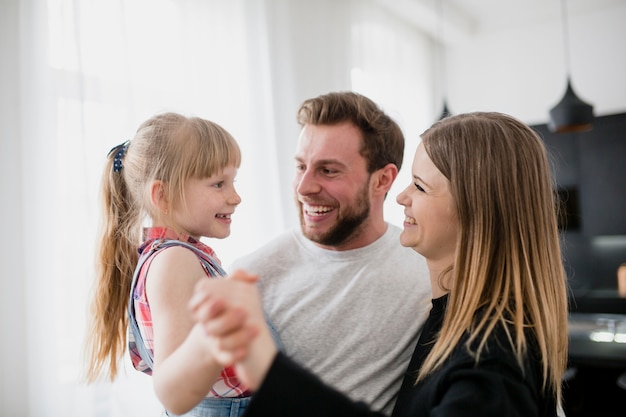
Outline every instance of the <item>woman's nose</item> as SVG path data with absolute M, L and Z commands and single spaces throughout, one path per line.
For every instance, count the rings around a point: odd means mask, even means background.
M 396 202 L 400 205 L 405 206 L 406 199 L 406 195 L 408 188 L 409 187 L 407 187 L 397 195 L 396 200 Z

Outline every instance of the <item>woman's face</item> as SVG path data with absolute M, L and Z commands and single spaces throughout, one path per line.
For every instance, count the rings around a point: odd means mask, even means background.
M 435 262 L 443 266 L 452 265 L 454 256 L 459 226 L 454 202 L 450 191 L 450 184 L 448 180 L 436 167 L 426 153 L 424 146 L 420 143 L 415 154 L 412 167 L 412 183 L 398 195 L 397 202 L 404 207 L 405 218 L 400 239 L 402 245 L 413 249 L 424 256 L 429 262 Z

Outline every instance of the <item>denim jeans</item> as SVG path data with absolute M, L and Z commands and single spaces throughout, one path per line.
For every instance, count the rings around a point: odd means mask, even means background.
M 250 397 L 245 398 L 206 398 L 193 409 L 184 415 L 178 416 L 169 412 L 165 411 L 163 416 L 174 417 L 241 417 L 250 401 Z

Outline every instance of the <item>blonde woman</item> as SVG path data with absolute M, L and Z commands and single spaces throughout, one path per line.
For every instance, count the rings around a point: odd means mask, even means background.
M 562 266 L 552 181 L 547 155 L 542 141 L 533 130 L 510 116 L 497 113 L 472 113 L 449 117 L 436 123 L 423 134 L 412 164 L 412 182 L 396 199 L 405 209 L 404 228 L 400 238 L 402 245 L 413 248 L 427 259 L 432 289 L 432 308 L 422 331 L 391 416 L 403 417 L 432 416 L 555 416 L 560 402 L 562 377 L 567 363 L 567 309 L 566 280 Z M 239 280 L 215 284 L 206 282 L 199 284 L 191 305 L 196 318 L 203 324 L 208 339 L 218 339 L 221 351 L 216 353 L 224 363 L 235 362 L 238 375 L 257 392 L 245 416 L 354 416 L 379 415 L 324 385 L 318 379 L 272 347 L 269 333 L 263 324 L 257 295 L 253 286 Z M 231 287 L 241 290 L 235 297 Z

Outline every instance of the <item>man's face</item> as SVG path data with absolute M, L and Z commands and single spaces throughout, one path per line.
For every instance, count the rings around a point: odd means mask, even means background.
M 294 187 L 296 202 L 298 206 L 302 232 L 310 240 L 330 249 L 339 250 L 361 246 L 359 240 L 369 220 L 371 202 L 369 189 L 371 176 L 367 171 L 367 162 L 359 152 L 362 140 L 360 131 L 349 122 L 336 125 L 305 125 L 301 132 L 296 157 L 296 175 L 294 179 Z

